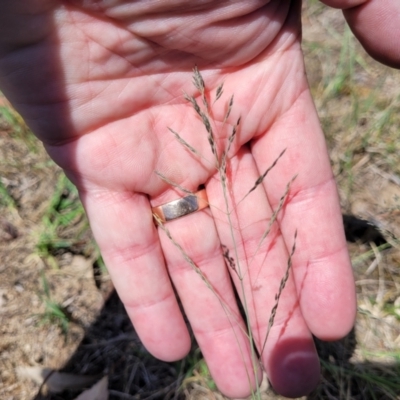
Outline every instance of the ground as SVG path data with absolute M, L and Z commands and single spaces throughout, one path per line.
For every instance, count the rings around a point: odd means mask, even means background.
M 148 354 L 138 339 L 113 288 L 92 237 L 74 188 L 52 162 L 4 98 L 0 98 L 0 317 L 0 398 L 5 400 L 60 399 L 75 399 L 83 389 L 92 385 L 105 375 L 108 379 L 107 394 L 110 399 L 221 399 L 196 346 L 184 361 L 170 364 L 157 361 Z M 329 344 L 317 342 L 323 372 L 320 385 L 308 399 L 400 399 L 400 245 L 400 182 L 399 97 L 400 77 L 398 72 L 382 66 L 368 57 L 345 26 L 340 12 L 328 9 L 315 1 L 309 0 L 304 7 L 304 44 L 307 72 L 328 144 L 333 168 L 339 187 L 345 227 L 356 280 L 358 299 L 358 316 L 354 331 L 342 341 Z M 46 384 L 41 386 L 46 369 L 73 374 L 65 375 L 53 372 Z M 263 399 L 280 399 L 265 387 Z

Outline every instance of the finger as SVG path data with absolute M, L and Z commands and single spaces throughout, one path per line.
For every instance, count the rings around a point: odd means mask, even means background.
M 249 193 L 259 175 L 256 165 L 249 150 L 242 148 L 237 155 L 229 161 L 227 175 L 226 192 L 229 203 L 228 208 L 224 204 L 221 185 L 225 180 L 212 180 L 207 187 L 211 208 L 232 276 L 247 315 L 250 320 L 252 332 L 273 387 L 281 394 L 293 397 L 306 395 L 314 389 L 319 379 L 319 362 L 311 334 L 302 316 L 298 303 L 297 294 L 292 275 L 288 269 L 289 255 L 279 230 L 277 223 L 273 223 L 274 217 L 262 185 Z M 282 352 L 287 343 L 291 343 L 291 352 Z M 276 296 L 283 281 L 285 286 L 277 300 Z M 278 304 L 276 315 L 272 309 Z M 278 352 L 281 357 L 274 356 Z
M 400 3 L 396 0 L 326 0 L 323 2 L 330 6 L 343 9 L 346 19 L 355 35 L 369 54 L 378 61 L 395 68 L 400 68 L 400 46 L 398 38 L 400 34 Z
M 312 332 L 317 336 L 326 340 L 333 340 L 344 336 L 353 326 L 356 308 L 353 276 L 346 245 L 338 196 L 330 165 L 325 143 L 309 92 L 304 90 L 290 110 L 285 113 L 271 128 L 267 134 L 255 141 L 252 146 L 252 152 L 257 164 L 259 172 L 265 170 L 285 147 L 287 151 L 263 183 L 271 205 L 275 210 L 288 182 L 296 175 L 283 211 L 278 218 L 281 230 L 288 247 L 291 246 L 293 234 L 297 229 L 296 252 L 293 258 L 293 271 L 303 316 Z
M 322 0 L 320 1 L 331 7 L 343 9 L 346 9 L 355 7 L 365 3 L 370 0 Z
M 164 230 L 160 229 L 160 239 L 171 278 L 176 288 L 198 343 L 212 375 L 219 389 L 229 397 L 247 397 L 255 385 L 255 380 L 249 347 L 249 342 L 244 325 L 237 306 L 229 275 L 222 256 L 220 244 L 209 209 L 205 209 L 164 224 Z M 258 370 L 257 378 L 259 383 L 261 377 Z M 155 205 L 161 204 L 155 200 Z M 173 199 L 177 198 L 174 192 Z
M 374 58 L 380 62 L 395 68 L 400 68 L 400 45 L 398 40 L 400 33 L 400 3 L 396 0 L 373 0 L 365 3 L 364 5 L 344 11 L 344 14 L 353 32 L 368 53 Z
M 153 223 L 151 210 L 147 197 L 143 195 L 126 192 L 114 192 L 102 190 L 80 193 L 95 237 L 116 289 L 138 334 L 144 345 L 155 357 L 167 361 L 174 361 L 182 358 L 190 351 L 190 338 L 165 267 L 157 231 Z
M 39 2 L 25 1 L 16 2 L 11 0 L 2 0 L 2 12 L 0 16 L 0 53 L 11 50 L 17 47 L 27 46 L 37 42 L 45 37 L 49 32 L 52 26 L 51 11 L 58 6 L 57 2 L 43 1 Z

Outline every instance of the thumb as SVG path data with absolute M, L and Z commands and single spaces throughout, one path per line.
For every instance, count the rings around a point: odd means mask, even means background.
M 373 58 L 382 63 L 395 68 L 400 68 L 400 2 L 397 0 L 320 0 L 329 6 L 343 9 L 344 16 L 353 32 L 365 49 Z
M 0 53 L 6 53 L 16 48 L 33 44 L 38 42 L 48 35 L 52 26 L 52 15 L 51 11 L 58 5 L 58 1 L 44 0 L 24 0 L 20 1 L 10 0 L 1 0 L 0 27 Z

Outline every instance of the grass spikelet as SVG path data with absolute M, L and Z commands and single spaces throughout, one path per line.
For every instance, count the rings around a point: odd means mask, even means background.
M 200 93 L 202 98 L 203 104 L 205 107 L 208 112 L 209 110 L 209 106 L 206 95 L 206 89 L 204 80 L 197 67 L 196 65 L 193 70 L 193 83 Z
M 228 143 L 227 147 L 226 154 L 228 154 L 231 148 L 231 146 L 236 136 L 237 131 L 241 120 L 241 118 L 239 117 L 235 125 L 233 126 L 231 135 L 230 135 L 228 139 Z
M 267 175 L 276 165 L 279 160 L 283 155 L 286 151 L 286 149 L 284 149 L 280 154 L 274 161 L 266 170 L 256 181 L 254 185 L 245 196 L 241 201 L 242 201 L 253 191 L 262 183 Z
M 220 174 L 221 182 L 224 187 L 226 186 L 227 170 L 227 161 L 230 150 L 233 142 L 236 136 L 237 131 L 240 123 L 241 118 L 239 117 L 235 125 L 233 126 L 231 134 L 228 139 L 228 141 L 226 149 L 222 152 L 220 165 Z
M 216 91 L 216 93 L 214 103 L 218 100 L 219 100 L 223 93 L 223 89 L 224 83 L 222 82 L 218 87 Z
M 202 96 L 204 95 L 205 91 L 205 83 L 200 72 L 199 71 L 197 66 L 196 65 L 193 69 L 193 83 L 194 85 L 198 90 Z
M 224 119 L 224 124 L 228 119 L 229 117 L 233 106 L 234 100 L 234 95 L 232 95 L 228 104 L 227 112 L 226 113 Z
M 186 93 L 184 93 L 184 97 L 187 101 L 191 103 L 193 107 L 197 114 L 201 117 L 201 114 L 202 112 L 199 105 L 198 104 L 196 100 L 193 96 L 191 96 Z
M 174 135 L 178 142 L 186 148 L 191 152 L 200 157 L 201 157 L 200 153 L 186 141 L 180 136 L 177 132 L 170 128 L 168 128 L 170 132 Z
M 286 186 L 285 191 L 281 197 L 279 203 L 277 207 L 273 212 L 267 227 L 262 236 L 260 240 L 256 250 L 250 262 L 250 264 L 251 264 L 255 256 L 258 252 L 263 242 L 270 232 L 272 228 L 273 225 L 277 219 L 279 214 L 282 209 L 290 189 L 292 182 L 296 179 L 297 175 L 295 175 L 288 183 Z
M 221 247 L 223 251 L 223 256 L 225 259 L 227 266 L 233 270 L 233 271 L 237 272 L 236 269 L 235 260 L 232 256 L 231 258 L 228 247 L 222 244 Z
M 208 134 L 208 141 L 210 145 L 212 152 L 216 158 L 218 163 L 218 155 L 216 147 L 216 141 L 215 143 L 214 133 L 209 119 L 207 115 L 206 115 L 202 110 L 200 116 Z
M 155 171 L 155 174 L 162 180 L 169 185 L 176 188 L 185 193 L 192 195 L 194 195 L 194 192 L 191 191 L 174 182 L 169 179 L 164 175 L 158 171 Z
M 213 130 L 208 116 L 204 111 L 202 111 L 195 98 L 185 93 L 184 98 L 191 103 L 194 109 L 198 115 L 199 115 L 208 134 L 208 140 L 212 151 L 218 162 L 218 155 L 215 142 Z

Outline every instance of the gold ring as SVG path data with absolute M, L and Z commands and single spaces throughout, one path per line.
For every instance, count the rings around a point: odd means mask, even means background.
M 179 218 L 197 211 L 199 211 L 209 206 L 206 190 L 203 189 L 193 194 L 186 196 L 180 199 L 175 200 L 152 208 L 153 216 L 162 222 L 165 222 Z

